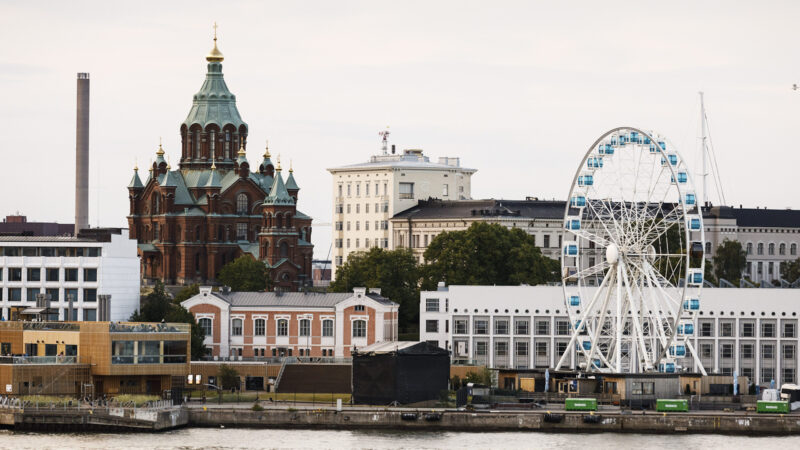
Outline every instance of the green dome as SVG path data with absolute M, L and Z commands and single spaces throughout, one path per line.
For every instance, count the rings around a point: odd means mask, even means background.
M 194 95 L 192 107 L 187 117 L 183 123 L 187 128 L 198 123 L 203 129 L 210 124 L 215 124 L 222 128 L 229 124 L 235 126 L 237 130 L 243 125 L 247 128 L 247 124 L 242 119 L 236 106 L 235 95 L 230 92 L 225 82 L 222 71 L 222 64 L 216 61 L 208 62 L 208 70 L 205 81 L 199 91 Z

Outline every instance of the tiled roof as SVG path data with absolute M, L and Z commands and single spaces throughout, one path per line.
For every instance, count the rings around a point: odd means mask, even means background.
M 275 306 L 298 307 L 321 308 L 332 307 L 341 302 L 352 297 L 354 293 L 314 293 L 290 292 L 278 294 L 273 292 L 232 292 L 225 294 L 215 292 L 212 294 L 218 297 L 234 306 Z

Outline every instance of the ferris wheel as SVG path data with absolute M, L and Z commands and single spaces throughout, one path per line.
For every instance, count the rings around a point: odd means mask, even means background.
M 565 209 L 561 262 L 563 293 L 571 324 L 571 338 L 555 369 L 574 364 L 580 370 L 600 372 L 674 372 L 682 370 L 693 360 L 695 371 L 706 373 L 692 343 L 704 280 L 704 228 L 692 180 L 684 159 L 662 135 L 622 126 L 606 132 L 587 151 L 573 179 Z

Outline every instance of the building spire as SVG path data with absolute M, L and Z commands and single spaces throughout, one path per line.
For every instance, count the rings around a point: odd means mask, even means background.
M 289 173 L 293 173 L 292 160 L 290 157 L 290 166 Z
M 219 50 L 217 46 L 217 25 L 215 21 L 213 26 L 214 30 L 214 38 L 213 36 L 214 46 L 213 48 L 206 57 L 208 62 L 221 62 L 224 60 L 224 56 Z
M 281 169 L 280 155 L 280 153 L 277 158 L 277 164 L 276 171 L 279 172 L 283 169 Z
M 163 156 L 165 152 L 164 151 L 162 147 L 162 139 L 163 138 L 159 137 L 159 148 L 157 151 L 157 155 L 162 156 Z
M 265 159 L 269 159 L 271 155 L 270 156 L 269 148 L 268 139 L 266 142 L 266 147 L 264 157 Z

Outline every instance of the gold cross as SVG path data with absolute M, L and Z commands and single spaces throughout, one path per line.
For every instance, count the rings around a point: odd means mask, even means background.
M 214 39 L 216 42 L 217 38 L 217 25 L 215 21 L 213 26 L 214 30 Z

